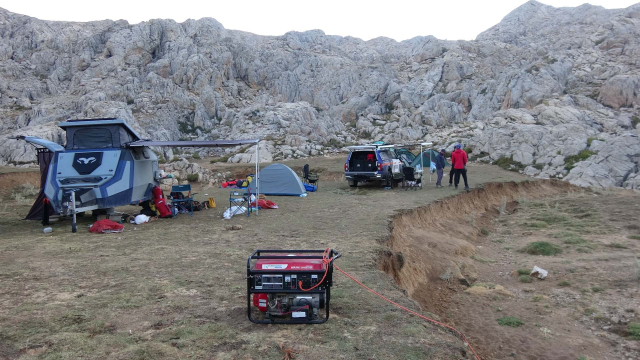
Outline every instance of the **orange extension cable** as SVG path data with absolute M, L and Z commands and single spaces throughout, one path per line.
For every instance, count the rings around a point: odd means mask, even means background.
M 419 314 L 389 299 L 368 287 L 344 271 L 334 264 L 333 266 L 339 271 L 365 289 L 370 292 L 397 307 L 423 319 L 427 321 L 450 330 L 457 334 L 469 348 L 476 358 L 478 360 L 482 360 L 480 358 L 462 332 L 450 326 Z M 302 289 L 302 281 L 299 281 L 299 289 L 303 291 L 309 291 L 319 286 L 324 280 L 328 272 L 329 267 L 326 265 L 325 273 L 322 279 L 314 286 L 308 289 Z M 328 257 L 332 249 L 328 248 L 323 253 L 323 263 L 328 265 L 333 259 Z

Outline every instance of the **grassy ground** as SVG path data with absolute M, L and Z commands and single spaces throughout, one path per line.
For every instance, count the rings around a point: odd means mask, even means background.
M 308 160 L 312 167 L 326 167 L 319 191 L 305 198 L 269 197 L 281 207 L 276 210 L 265 210 L 250 218 L 237 216 L 226 222 L 221 217 L 229 191 L 221 189 L 200 190 L 196 198 L 215 197 L 218 208 L 142 225 L 126 224 L 124 233 L 97 235 L 86 231 L 90 218 L 80 219 L 78 234 L 71 234 L 69 223 L 55 223 L 52 234 L 43 234 L 40 223 L 20 221 L 29 209 L 29 205 L 17 203 L 8 192 L 1 196 L 0 238 L 0 359 L 279 359 L 284 356 L 278 344 L 293 348 L 300 359 L 354 358 L 371 359 L 467 359 L 462 342 L 450 334 L 410 316 L 374 297 L 340 274 L 335 274 L 330 321 L 323 325 L 307 326 L 254 325 L 246 319 L 246 257 L 257 248 L 335 248 L 343 254 L 339 266 L 390 298 L 413 309 L 419 307 L 397 287 L 391 277 L 378 269 L 377 260 L 388 232 L 388 220 L 397 210 L 413 208 L 458 193 L 450 188 L 435 189 L 434 183 L 422 191 L 386 190 L 376 187 L 349 188 L 345 181 L 325 181 L 341 171 L 343 158 Z M 487 182 L 521 180 L 521 175 L 490 166 L 473 164 L 468 168 L 471 187 Z M 224 231 L 228 224 L 242 224 L 243 230 Z M 120 210 L 134 212 L 137 208 L 129 207 Z
M 594 191 L 575 188 L 563 189 L 554 193 L 547 189 L 545 198 L 533 191 L 522 191 L 522 185 L 512 189 L 512 200 L 507 198 L 509 192 L 503 192 L 503 204 L 493 188 L 490 194 L 474 193 L 448 199 L 440 203 L 399 216 L 394 221 L 391 243 L 394 252 L 412 250 L 406 257 L 402 269 L 392 268 L 395 276 L 412 297 L 426 309 L 435 308 L 442 318 L 461 329 L 478 348 L 486 359 L 640 359 L 639 331 L 640 295 L 639 225 L 637 216 L 640 204 L 640 194 L 625 190 Z M 436 205 L 457 214 L 458 227 L 446 226 L 453 220 L 443 215 L 438 222 L 413 222 L 416 217 L 428 220 L 427 215 Z M 443 270 L 449 260 L 464 276 L 465 282 L 457 282 L 455 276 Z M 550 272 L 545 281 L 529 275 L 535 265 Z M 415 258 L 432 259 L 416 265 Z M 474 255 L 469 257 L 465 252 L 470 245 Z M 419 238 L 411 237 L 416 234 L 430 234 Z M 446 246 L 456 246 L 442 253 Z M 432 274 L 419 272 L 428 268 Z M 464 216 L 473 211 L 474 218 Z M 397 232 L 405 236 L 396 240 Z

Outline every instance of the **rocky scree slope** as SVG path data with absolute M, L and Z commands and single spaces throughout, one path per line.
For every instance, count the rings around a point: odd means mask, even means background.
M 458 141 L 473 149 L 472 155 L 480 160 L 508 162 L 515 169 L 536 177 L 561 177 L 581 186 L 640 188 L 638 165 L 640 158 L 640 3 L 625 9 L 610 10 L 586 4 L 575 8 L 555 8 L 531 0 L 509 14 L 498 24 L 479 35 L 475 41 L 446 41 L 427 36 L 399 42 L 384 37 L 366 41 L 350 37 L 329 36 L 320 31 L 290 32 L 282 36 L 262 36 L 226 29 L 211 17 L 179 23 L 169 20 L 152 20 L 138 24 L 109 20 L 85 23 L 45 21 L 0 10 L 0 131 L 6 138 L 25 133 L 64 143 L 64 135 L 54 124 L 70 118 L 121 117 L 146 137 L 163 140 L 263 137 L 261 160 L 268 161 L 326 154 L 348 145 L 379 140 L 397 144 L 426 139 L 446 148 Z M 31 162 L 36 158 L 31 146 L 10 139 L 0 149 L 0 164 Z M 228 162 L 252 161 L 251 149 L 199 150 L 200 155 L 230 155 Z M 175 154 L 165 150 L 169 160 Z

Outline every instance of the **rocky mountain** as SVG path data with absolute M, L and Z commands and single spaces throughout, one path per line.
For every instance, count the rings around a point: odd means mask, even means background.
M 6 138 L 25 133 L 63 142 L 65 136 L 55 127 L 56 122 L 72 118 L 116 116 L 127 120 L 146 137 L 163 140 L 186 138 L 209 139 L 262 137 L 266 161 L 325 154 L 351 144 L 381 140 L 395 144 L 424 140 L 438 142 L 438 146 L 451 147 L 454 142 L 463 142 L 480 161 L 500 161 L 535 177 L 561 177 L 581 186 L 640 188 L 640 154 L 640 3 L 625 9 L 610 10 L 586 4 L 575 8 L 555 8 L 531 0 L 509 14 L 498 24 L 479 35 L 475 41 L 443 41 L 427 35 L 400 42 L 385 37 L 366 41 L 350 37 L 328 36 L 321 31 L 290 32 L 282 36 L 262 36 L 226 29 L 211 17 L 179 23 L 169 20 L 152 20 L 138 24 L 109 20 L 85 23 L 43 21 L 0 9 L 0 131 Z M 36 158 L 31 146 L 9 139 L 0 150 L 0 164 L 30 162 Z M 251 161 L 249 152 L 230 156 L 230 162 Z

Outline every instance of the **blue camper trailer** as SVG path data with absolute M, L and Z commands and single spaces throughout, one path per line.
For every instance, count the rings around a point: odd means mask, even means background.
M 104 209 L 109 210 L 119 206 L 139 203 L 151 199 L 151 191 L 154 186 L 158 186 L 161 179 L 158 169 L 158 157 L 148 146 L 197 147 L 215 147 L 234 146 L 246 144 L 258 144 L 259 140 L 179 141 L 159 141 L 143 140 L 124 120 L 113 118 L 104 119 L 81 119 L 62 122 L 57 125 L 65 130 L 67 142 L 65 146 L 46 140 L 29 136 L 21 136 L 17 138 L 48 149 L 52 154 L 44 189 L 44 194 L 55 211 L 63 215 L 73 215 L 74 221 L 72 226 L 75 232 L 75 214 L 86 211 Z M 256 173 L 258 173 L 258 154 L 256 154 Z

